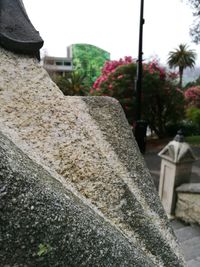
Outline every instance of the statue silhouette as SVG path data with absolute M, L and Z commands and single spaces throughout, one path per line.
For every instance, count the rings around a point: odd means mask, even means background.
M 38 32 L 34 27 L 31 22 L 27 14 L 24 6 L 22 0 L 0 0 L 0 45 L 6 49 L 12 51 L 16 53 L 25 54 L 35 56 L 39 59 L 40 58 L 39 54 L 39 50 L 43 45 L 43 41 Z

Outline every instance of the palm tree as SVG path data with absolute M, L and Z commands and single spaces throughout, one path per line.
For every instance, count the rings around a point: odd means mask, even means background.
M 73 72 L 69 72 L 66 77 L 66 87 L 67 89 L 72 91 L 73 93 L 74 91 L 74 95 L 79 95 L 82 90 L 85 78 L 86 78 L 86 76 L 83 72 L 77 71 L 71 71 Z
M 194 67 L 196 58 L 196 54 L 194 50 L 188 49 L 188 46 L 185 44 L 180 44 L 178 48 L 173 51 L 169 52 L 168 63 L 170 68 L 174 68 L 178 67 L 179 71 L 179 85 L 181 89 L 182 87 L 183 72 L 187 67 L 192 68 Z
M 76 71 L 73 71 L 66 74 L 64 75 L 66 76 L 61 76 L 55 75 L 57 76 L 53 77 L 54 82 L 55 82 L 63 93 L 65 95 L 82 95 L 86 94 L 86 87 L 84 84 L 85 79 L 86 77 L 84 73 Z

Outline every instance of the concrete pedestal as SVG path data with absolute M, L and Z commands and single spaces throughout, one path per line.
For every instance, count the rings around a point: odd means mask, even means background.
M 184 183 L 189 183 L 190 179 L 191 171 L 193 162 L 195 161 L 195 157 L 192 151 L 190 145 L 185 142 L 176 141 L 174 140 L 169 143 L 158 155 L 162 158 L 161 164 L 161 168 L 159 186 L 159 194 L 162 203 L 165 210 L 168 215 L 173 215 L 175 211 L 176 201 L 176 195 L 175 188 L 179 186 Z

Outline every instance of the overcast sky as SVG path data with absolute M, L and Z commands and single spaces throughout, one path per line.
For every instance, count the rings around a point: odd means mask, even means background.
M 30 19 L 35 27 L 39 32 L 44 41 L 43 50 L 47 51 L 49 55 L 56 56 L 65 56 L 67 46 L 73 43 L 89 43 L 100 47 L 111 53 L 111 59 L 118 59 L 125 56 L 131 56 L 137 59 L 138 51 L 139 21 L 140 9 L 140 0 L 23 0 L 25 6 Z M 192 10 L 184 1 L 178 0 L 144 0 L 144 18 L 145 18 L 143 47 L 144 59 L 157 56 L 164 65 L 167 60 L 168 53 L 182 43 L 186 43 L 200 55 L 200 45 L 197 46 L 192 43 L 189 34 L 189 28 L 193 21 Z M 200 56 L 198 58 L 198 65 L 200 65 Z

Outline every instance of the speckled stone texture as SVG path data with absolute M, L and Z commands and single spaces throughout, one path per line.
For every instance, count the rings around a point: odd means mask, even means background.
M 188 223 L 196 224 L 200 224 L 200 184 L 196 183 L 192 183 L 190 184 L 184 184 L 177 188 L 177 198 L 176 213 L 176 217 Z
M 4 134 L 8 137 L 37 163 L 39 163 L 53 175 L 59 174 L 58 180 L 63 184 L 69 185 L 81 194 L 83 202 L 86 198 L 93 209 L 102 214 L 108 221 L 125 235 L 133 245 L 139 247 L 150 261 L 156 266 L 185 266 L 179 247 L 161 205 L 150 174 L 138 149 L 131 131 L 121 107 L 117 101 L 111 98 L 105 97 L 65 97 L 48 76 L 44 69 L 35 61 L 31 58 L 16 55 L 1 49 L 0 54 L 1 63 L 0 68 L 0 110 L 1 114 L 0 127 Z
M 0 267 L 14 266 L 21 267 L 40 267 L 91 266 L 91 267 L 98 266 L 136 266 L 147 267 L 154 266 L 150 259 L 146 257 L 143 251 L 129 242 L 128 238 L 124 236 L 121 232 L 107 222 L 92 209 L 86 205 L 75 195 L 69 189 L 65 187 L 40 166 L 35 163 L 6 138 L 0 133 L 0 244 Z

